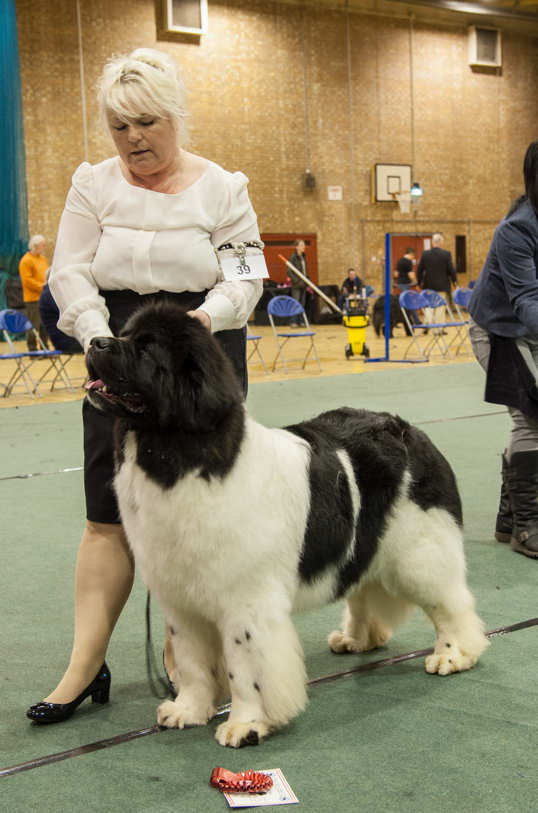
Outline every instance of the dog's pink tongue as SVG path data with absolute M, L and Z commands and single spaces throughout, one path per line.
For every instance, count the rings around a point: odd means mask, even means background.
M 86 390 L 97 389 L 101 388 L 104 386 L 104 382 L 100 379 L 96 379 L 98 380 L 88 380 L 85 385 Z

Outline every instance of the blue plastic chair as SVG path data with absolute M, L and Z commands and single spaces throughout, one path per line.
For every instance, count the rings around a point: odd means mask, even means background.
M 36 395 L 41 396 L 39 385 L 52 371 L 51 391 L 59 379 L 63 380 L 67 388 L 74 392 L 73 386 L 65 369 L 65 364 L 61 357 L 62 353 L 58 350 L 49 350 L 44 347 L 38 332 L 34 328 L 30 320 L 20 311 L 8 309 L 0 311 L 0 329 L 6 342 L 10 352 L 0 354 L 0 361 L 10 361 L 16 364 L 7 383 L 0 382 L 3 392 L 3 397 L 8 397 L 13 391 L 16 385 L 20 382 L 32 398 Z M 18 352 L 13 338 L 18 339 L 25 338 L 28 331 L 32 331 L 36 338 L 36 343 L 40 350 Z M 34 379 L 30 371 L 37 360 L 45 360 L 49 363 L 38 378 Z
M 468 308 L 472 293 L 472 288 L 458 288 L 454 291 L 453 300 L 457 316 L 463 326 L 458 329 L 457 334 L 452 341 L 449 346 L 455 345 L 455 350 L 456 356 L 458 353 L 473 354 L 469 332 L 470 317 L 468 312 Z
M 399 300 L 407 326 L 411 332 L 410 341 L 404 353 L 405 360 L 412 348 L 416 349 L 419 358 L 408 360 L 421 361 L 427 361 L 436 346 L 444 357 L 451 357 L 450 345 L 454 339 L 448 345 L 444 338 L 444 331 L 448 328 L 461 328 L 465 323 L 454 319 L 445 298 L 437 292 L 429 289 L 425 289 L 420 292 L 410 290 L 402 292 L 399 296 Z M 442 307 L 449 315 L 449 319 L 434 321 L 430 318 L 433 310 Z M 419 324 L 412 324 L 406 311 L 412 311 L 416 314 L 421 309 L 426 320 Z M 423 342 L 416 338 L 421 334 L 424 338 Z
M 258 345 L 260 340 L 263 339 L 261 335 L 251 333 L 250 329 L 247 324 L 246 342 L 252 342 L 252 348 L 249 353 L 247 350 L 247 363 L 255 353 L 257 354 L 265 372 L 268 373 L 269 371 L 265 363 L 262 355 Z
M 316 360 L 321 373 L 321 365 L 314 342 L 315 332 L 311 330 L 306 314 L 302 305 L 291 296 L 274 296 L 269 302 L 267 308 L 268 315 L 278 349 L 272 365 L 273 372 L 280 357 L 285 373 L 288 373 L 288 365 L 283 353 L 284 346 L 290 341 L 296 339 L 311 339 L 302 362 L 302 369 L 304 369 L 309 356 L 312 352 Z M 301 322 L 304 329 L 300 330 L 277 329 L 274 319 L 276 317 L 292 319 L 296 322 Z

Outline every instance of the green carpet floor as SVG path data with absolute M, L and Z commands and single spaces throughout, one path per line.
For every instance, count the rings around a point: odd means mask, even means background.
M 311 688 L 307 711 L 260 747 L 235 751 L 219 747 L 213 737 L 216 721 L 201 729 L 166 731 L 3 778 L 0 808 L 6 811 L 174 811 L 208 813 L 229 809 L 223 796 L 209 786 L 210 771 L 218 764 L 233 770 L 281 768 L 301 803 L 295 809 L 316 813 L 403 811 L 536 811 L 538 790 L 534 758 L 538 747 L 538 627 L 496 636 L 475 670 L 446 678 L 426 675 L 422 657 Z M 3 506 L 1 628 L 3 706 L 0 721 L 0 769 L 154 725 L 157 700 L 149 691 L 145 671 L 144 636 L 145 587 L 138 580 L 111 642 L 108 659 L 112 674 L 111 704 L 103 708 L 86 702 L 72 719 L 59 726 L 33 727 L 24 716 L 25 708 L 49 692 L 67 663 L 72 633 L 72 584 L 76 550 L 83 522 L 79 403 L 1 410 L 0 494 Z M 285 425 L 343 404 L 395 412 L 423 428 L 453 464 L 463 497 L 469 581 L 488 631 L 537 616 L 538 564 L 493 541 L 492 531 L 500 480 L 500 456 L 510 424 L 501 409 L 482 403 L 483 377 L 475 364 L 453 366 L 376 371 L 371 374 L 251 385 L 248 402 L 251 414 L 268 425 Z M 368 655 L 336 656 L 328 652 L 327 635 L 338 621 L 343 607 L 338 605 L 297 617 L 296 624 L 305 650 L 309 679 L 339 671 L 433 645 L 433 629 L 418 610 L 384 648 Z M 151 620 L 158 659 L 164 628 L 160 611 L 154 606 Z

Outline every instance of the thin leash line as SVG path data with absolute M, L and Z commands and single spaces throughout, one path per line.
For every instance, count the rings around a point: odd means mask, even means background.
M 52 471 L 28 473 L 0 476 L 0 481 L 4 481 L 18 479 L 28 479 L 33 477 L 46 476 L 52 476 L 65 473 L 77 472 L 84 470 L 81 465 L 76 467 L 70 467 Z M 485 413 L 459 416 L 421 421 L 414 423 L 415 426 L 421 426 L 429 424 L 449 422 L 488 417 L 507 414 L 505 409 L 499 411 L 489 412 Z
M 0 777 L 13 775 L 67 759 L 104 749 L 147 736 L 171 730 L 155 725 L 151 727 L 133 731 L 110 738 L 31 760 L 0 770 Z M 357 674 L 371 671 L 388 666 L 425 656 L 433 652 L 433 648 L 429 648 L 407 653 L 361 665 L 352 669 L 310 680 L 306 685 L 313 686 L 334 681 Z M 538 617 L 495 629 L 485 634 L 490 639 L 538 625 Z M 221 716 L 229 711 L 230 703 L 218 708 L 216 716 Z
M 20 474 L 0 476 L 0 481 L 19 479 L 28 479 L 34 477 L 47 476 L 51 476 L 66 473 L 78 472 L 83 470 L 82 465 L 77 467 L 73 467 L 65 468 L 53 471 L 44 472 L 40 472 Z

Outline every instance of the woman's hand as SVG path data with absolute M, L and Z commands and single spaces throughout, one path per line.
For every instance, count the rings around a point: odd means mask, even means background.
M 194 318 L 198 319 L 210 332 L 211 330 L 211 320 L 209 315 L 204 311 L 199 309 L 197 310 L 192 310 L 187 312 L 187 314 Z

